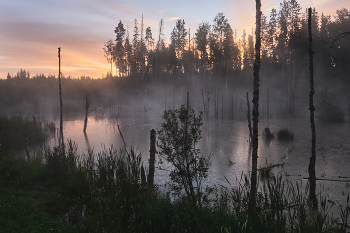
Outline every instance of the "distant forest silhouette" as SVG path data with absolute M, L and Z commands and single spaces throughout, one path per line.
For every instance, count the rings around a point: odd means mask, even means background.
M 207 22 L 202 22 L 194 32 L 186 28 L 185 20 L 181 19 L 177 20 L 170 36 L 170 43 L 165 43 L 164 23 L 161 19 L 155 33 L 141 21 L 135 19 L 133 32 L 126 31 L 124 24 L 120 21 L 114 31 L 117 39 L 107 41 L 104 46 L 104 54 L 113 71 L 114 76 L 110 73 L 98 80 L 83 75 L 77 79 L 63 75 L 62 87 L 65 111 L 74 111 L 81 108 L 83 98 L 87 92 L 92 93 L 93 105 L 103 105 L 129 95 L 136 100 L 153 98 L 158 101 L 168 100 L 188 91 L 197 96 L 197 100 L 204 103 L 204 97 L 217 108 L 219 103 L 232 103 L 231 110 L 239 101 L 234 102 L 234 95 L 240 96 L 251 89 L 253 78 L 254 44 L 253 27 L 251 32 L 243 31 L 242 36 L 238 36 L 223 13 L 215 15 L 212 26 Z M 271 9 L 269 17 L 262 15 L 261 36 L 262 40 L 261 55 L 261 93 L 264 99 L 270 92 L 270 101 L 283 111 L 292 115 L 308 98 L 308 59 L 307 14 L 295 0 L 288 0 L 280 4 L 280 9 Z M 338 97 L 337 101 L 341 101 L 344 110 L 348 108 L 348 92 L 350 68 L 350 35 L 332 43 L 336 37 L 350 30 L 350 9 L 340 8 L 333 17 L 312 10 L 314 63 L 316 92 L 326 87 Z M 17 112 L 24 107 L 36 112 L 42 111 L 39 106 L 50 106 L 53 110 L 57 108 L 57 77 L 53 75 L 36 74 L 32 78 L 28 71 L 21 70 L 15 75 L 8 74 L 6 79 L 0 80 L 0 107 Z
M 165 43 L 163 32 L 164 21 L 160 20 L 156 37 L 149 26 L 145 29 L 143 18 L 140 23 L 135 19 L 133 32 L 127 32 L 121 20 L 115 29 L 116 37 L 115 41 L 110 40 L 105 43 L 104 51 L 108 62 L 115 67 L 113 73 L 119 76 L 128 76 L 138 74 L 142 76 L 152 74 L 156 76 L 169 75 L 181 77 L 189 77 L 198 76 L 203 78 L 207 76 L 244 78 L 252 76 L 252 69 L 254 57 L 254 29 L 250 32 L 243 30 L 242 37 L 237 37 L 237 32 L 232 27 L 223 13 L 218 13 L 214 19 L 212 26 L 207 22 L 201 22 L 194 33 L 186 28 L 185 20 L 181 19 L 177 20 L 170 36 L 170 43 Z M 266 75 L 277 75 L 281 78 L 295 79 L 296 73 L 300 76 L 299 67 L 304 67 L 308 64 L 307 16 L 307 10 L 303 11 L 299 4 L 294 0 L 288 0 L 280 4 L 280 10 L 272 8 L 269 17 L 263 15 L 261 36 L 262 40 L 262 65 Z M 350 30 L 350 11 L 344 8 L 337 10 L 333 17 L 318 13 L 314 7 L 312 14 L 312 19 L 316 68 L 322 71 L 324 76 L 344 76 L 348 74 L 350 69 L 348 52 L 350 47 L 349 39 L 340 40 L 330 49 L 332 41 L 340 34 Z

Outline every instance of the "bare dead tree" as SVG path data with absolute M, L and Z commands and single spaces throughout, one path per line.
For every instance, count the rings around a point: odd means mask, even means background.
M 258 136 L 259 102 L 259 81 L 260 59 L 260 54 L 261 40 L 260 35 L 261 35 L 260 31 L 261 25 L 261 0 L 256 0 L 256 29 L 255 34 L 256 38 L 255 49 L 254 75 L 253 88 L 253 137 L 252 148 L 253 146 L 252 155 L 252 163 L 251 184 L 249 206 L 248 212 L 250 221 L 254 222 L 255 218 L 256 210 L 255 212 L 256 206 L 257 182 L 257 169 L 258 147 Z
M 60 67 L 61 63 L 61 57 L 60 55 L 61 49 L 59 46 L 58 50 L 59 64 L 59 87 L 60 105 L 60 135 L 61 145 L 64 152 L 64 145 L 63 128 L 63 105 L 62 100 L 61 77 L 61 71 Z
M 308 32 L 309 46 L 308 50 L 309 54 L 309 63 L 310 79 L 310 83 L 309 106 L 310 113 L 311 131 L 312 135 L 311 156 L 308 170 L 309 174 L 309 181 L 310 185 L 309 194 L 309 199 L 311 202 L 314 209 L 317 209 L 318 205 L 316 195 L 316 176 L 315 172 L 316 152 L 315 148 L 316 146 L 316 135 L 314 117 L 314 113 L 315 109 L 313 103 L 313 97 L 315 92 L 314 88 L 313 71 L 313 61 L 312 38 L 312 33 L 311 20 L 312 8 L 308 8 Z

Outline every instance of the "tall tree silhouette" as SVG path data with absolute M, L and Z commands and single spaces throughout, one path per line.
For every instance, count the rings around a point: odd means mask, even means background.
M 206 62 L 208 58 L 208 54 L 207 52 L 209 41 L 210 26 L 208 22 L 201 22 L 199 26 L 196 33 L 195 34 L 195 40 L 197 47 L 196 47 L 199 53 L 202 72 L 203 72 L 203 77 L 205 77 L 206 66 Z
M 103 49 L 104 51 L 104 56 L 107 60 L 107 62 L 111 64 L 111 74 L 112 76 L 112 72 L 113 56 L 113 51 L 114 51 L 113 49 L 114 45 L 112 40 L 108 40 L 104 45 Z
M 115 42 L 116 40 L 115 51 L 115 63 L 118 69 L 119 76 L 123 76 L 126 72 L 125 55 L 125 50 L 124 46 L 125 34 L 126 31 L 122 22 L 120 21 L 114 31 L 116 33 L 116 37 Z
M 158 66 L 158 62 L 159 52 L 161 45 L 165 44 L 164 43 L 164 38 L 163 40 L 164 33 L 163 35 L 164 22 L 162 18 L 159 23 L 158 32 L 158 39 L 156 49 L 156 55 L 155 72 L 154 70 L 155 74 L 155 77 L 157 77 Z
M 182 67 L 182 60 L 185 47 L 187 41 L 186 36 L 187 38 L 187 31 L 185 27 L 185 21 L 180 19 L 176 21 L 176 24 L 171 33 L 171 43 L 175 51 L 176 57 L 176 63 L 178 75 L 180 75 Z
M 223 47 L 223 41 L 224 31 L 227 25 L 228 21 L 228 19 L 226 19 L 224 14 L 222 13 L 218 13 L 214 19 L 213 31 L 218 34 L 219 42 L 220 58 L 220 64 L 222 67 L 223 59 L 222 55 Z

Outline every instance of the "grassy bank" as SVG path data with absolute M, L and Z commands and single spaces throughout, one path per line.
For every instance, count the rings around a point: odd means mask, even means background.
M 0 210 L 1 228 L 9 232 L 40 232 L 44 231 L 63 232 L 258 232 L 341 232 L 339 228 L 328 215 L 326 199 L 319 198 L 320 207 L 317 213 L 313 212 L 309 207 L 306 197 L 302 193 L 302 187 L 295 185 L 281 177 L 273 177 L 265 182 L 258 195 L 257 219 L 253 225 L 247 219 L 247 205 L 250 185 L 248 177 L 242 177 L 239 187 L 223 188 L 215 188 L 213 198 L 200 208 L 185 200 L 172 200 L 170 196 L 160 192 L 157 186 L 149 187 L 140 183 L 140 156 L 132 150 L 127 151 L 114 149 L 107 149 L 96 155 L 91 154 L 79 159 L 73 143 L 66 145 L 67 152 L 63 153 L 59 148 L 49 149 L 32 157 L 30 161 L 5 156 L 1 162 L 0 176 Z

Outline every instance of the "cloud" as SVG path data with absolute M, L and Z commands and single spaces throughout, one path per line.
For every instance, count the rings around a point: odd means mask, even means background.
M 172 21 L 180 19 L 179 17 L 172 17 L 168 18 L 168 21 Z

